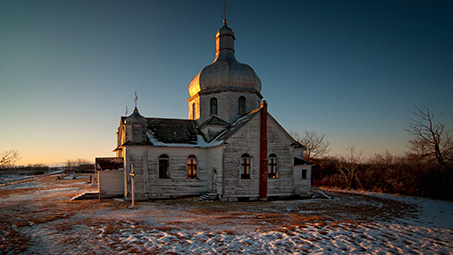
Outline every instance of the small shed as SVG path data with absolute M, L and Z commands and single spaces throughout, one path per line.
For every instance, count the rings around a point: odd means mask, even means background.
M 95 161 L 96 172 L 98 181 L 98 191 L 101 197 L 105 198 L 108 197 L 116 197 L 124 195 L 124 161 L 122 157 L 105 157 L 103 158 L 96 158 Z
M 307 191 L 311 192 L 311 175 L 313 163 L 306 161 L 303 159 L 298 157 L 294 157 L 294 171 L 293 175 L 294 185 L 294 193 L 297 195 L 305 194 Z

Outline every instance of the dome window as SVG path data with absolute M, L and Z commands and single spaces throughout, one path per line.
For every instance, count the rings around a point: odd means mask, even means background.
M 241 96 L 238 100 L 238 114 L 243 115 L 246 113 L 246 101 L 245 97 Z
M 196 105 L 194 102 L 192 105 L 192 119 L 195 120 L 196 118 Z
M 210 99 L 210 113 L 211 115 L 218 114 L 218 102 L 217 98 L 214 97 Z

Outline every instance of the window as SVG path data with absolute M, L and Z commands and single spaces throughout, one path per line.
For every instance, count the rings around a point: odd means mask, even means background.
M 241 96 L 238 100 L 238 114 L 242 115 L 246 113 L 246 101 L 245 97 Z
M 278 178 L 278 167 L 277 156 L 273 153 L 269 155 L 268 162 L 268 178 L 272 178 L 274 179 Z
M 192 119 L 196 120 L 194 119 L 196 119 L 196 105 L 194 102 L 192 105 Z
M 196 178 L 197 176 L 197 160 L 196 156 L 192 155 L 189 155 L 187 158 L 187 178 Z
M 169 158 L 167 155 L 163 154 L 160 156 L 159 157 L 158 163 L 159 167 L 159 178 L 169 178 Z
M 218 102 L 217 97 L 216 99 L 215 97 L 210 99 L 210 113 L 211 115 L 219 113 L 218 112 Z
M 250 174 L 251 158 L 249 154 L 243 154 L 241 157 L 241 179 L 250 179 Z
M 307 171 L 308 173 L 307 169 L 302 169 L 302 177 L 301 175 L 302 179 L 307 179 Z

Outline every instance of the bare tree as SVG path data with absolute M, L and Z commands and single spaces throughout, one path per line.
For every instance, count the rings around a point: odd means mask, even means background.
M 349 189 L 353 188 L 354 181 L 358 188 L 363 188 L 360 180 L 358 174 L 360 164 L 363 163 L 362 152 L 357 152 L 354 146 L 349 146 L 346 148 L 347 152 L 346 156 L 339 157 L 338 165 L 338 169 L 340 173 L 343 177 L 347 187 Z
M 3 152 L 5 153 L 0 154 L 0 167 L 10 165 L 12 164 L 21 158 L 20 154 L 19 154 L 18 150 L 10 150 L 8 151 Z
M 409 140 L 409 146 L 412 151 L 412 153 L 422 159 L 431 159 L 437 161 L 440 167 L 441 171 L 445 171 L 447 168 L 447 162 L 451 160 L 451 156 L 453 151 L 453 146 L 452 139 L 450 135 L 451 131 L 446 129 L 446 125 L 438 120 L 437 120 L 440 115 L 434 115 L 430 110 L 428 106 L 419 107 L 415 106 L 416 110 L 413 113 L 413 117 L 409 118 L 409 128 L 405 130 L 412 135 L 412 139 Z
M 91 164 L 88 160 L 79 158 L 76 160 L 69 160 L 69 158 L 66 162 L 66 169 L 65 173 L 68 174 L 72 173 L 75 177 L 77 173 L 78 174 L 79 174 L 84 170 L 93 168 L 93 164 Z
M 329 147 L 331 143 L 328 141 L 324 140 L 325 138 L 325 134 L 319 135 L 314 131 L 309 131 L 305 130 L 304 133 L 304 137 L 300 137 L 302 136 L 297 132 L 290 132 L 291 136 L 296 140 L 306 147 L 307 149 L 306 153 L 304 155 L 305 160 L 309 160 L 313 158 L 317 158 L 321 157 L 325 155 L 331 150 L 327 147 Z

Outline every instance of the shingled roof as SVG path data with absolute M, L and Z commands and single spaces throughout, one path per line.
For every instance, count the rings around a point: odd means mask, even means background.
M 198 145 L 205 142 L 201 132 L 197 129 L 196 124 L 193 120 L 174 119 L 154 118 L 147 118 L 147 128 L 148 130 L 147 135 L 149 139 L 151 144 L 157 146 L 166 144 L 170 145 L 174 144 L 187 145 Z
M 124 168 L 124 161 L 122 157 L 103 157 L 105 158 L 100 157 L 95 159 L 95 164 L 96 170 L 120 170 Z

